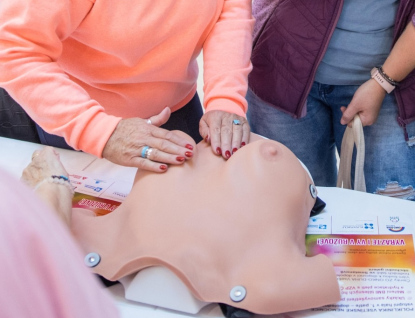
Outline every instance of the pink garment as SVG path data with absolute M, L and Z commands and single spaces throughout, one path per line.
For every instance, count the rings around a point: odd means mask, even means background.
M 1 202 L 0 217 L 0 317 L 15 318 L 57 318 L 66 318 L 83 317 L 94 318 L 119 317 L 118 312 L 113 302 L 86 267 L 83 262 L 83 257 L 65 225 L 55 216 L 53 212 L 41 202 L 30 189 L 0 170 L 0 198 Z
M 251 0 L 165 0 L 161 1 L 145 0 L 136 1 L 90 0 L 0 0 L 0 84 L 28 113 L 46 132 L 62 136 L 70 146 L 98 156 L 102 156 L 102 150 L 121 118 L 141 117 L 146 118 L 156 115 L 167 106 L 173 111 L 180 109 L 195 95 L 198 75 L 197 57 L 203 48 L 204 68 L 204 105 L 207 110 L 222 110 L 244 116 L 247 109 L 245 97 L 247 86 L 247 76 L 251 69 L 250 57 L 252 44 L 252 30 L 254 21 L 251 14 Z

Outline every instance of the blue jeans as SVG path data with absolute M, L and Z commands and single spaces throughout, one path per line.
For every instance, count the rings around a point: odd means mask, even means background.
M 307 114 L 304 118 L 296 119 L 287 114 L 267 105 L 251 91 L 247 92 L 248 110 L 247 116 L 253 132 L 280 142 L 290 148 L 294 153 L 308 168 L 317 186 L 336 186 L 337 172 L 336 150 L 340 151 L 341 143 L 345 128 L 340 122 L 341 114 L 340 107 L 349 104 L 359 85 L 328 85 L 315 82 L 313 85 L 307 100 Z M 364 127 L 365 142 L 366 148 L 364 169 L 367 189 L 368 193 L 375 193 L 377 189 L 384 189 L 388 182 L 398 182 L 401 187 L 415 186 L 415 146 L 409 146 L 405 140 L 403 128 L 399 126 L 396 119 L 398 114 L 395 96 L 391 94 L 385 97 L 377 122 L 371 126 Z M 406 127 L 410 137 L 415 135 L 415 122 Z

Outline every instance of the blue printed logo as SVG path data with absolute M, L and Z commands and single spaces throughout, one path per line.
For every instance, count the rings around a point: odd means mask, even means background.
M 95 187 L 90 185 L 85 185 L 85 187 L 91 189 L 96 192 L 100 192 L 103 188 L 99 187 Z

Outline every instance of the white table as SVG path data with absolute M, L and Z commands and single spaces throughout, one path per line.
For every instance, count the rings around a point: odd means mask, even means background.
M 368 217 L 379 214 L 382 210 L 386 213 L 398 210 L 412 218 L 410 222 L 415 225 L 415 203 L 402 200 L 335 188 L 328 188 L 318 187 L 319 196 L 328 204 L 322 215 L 339 214 L 347 215 L 351 213 L 361 214 L 363 210 Z M 104 178 L 119 180 L 133 184 L 136 168 L 123 167 L 85 153 L 61 149 L 57 149 L 60 154 L 61 159 L 68 172 L 85 172 L 94 174 Z M 34 150 L 43 148 L 43 145 L 36 144 L 0 137 L 0 166 L 19 179 L 23 170 L 29 163 Z M 192 315 L 166 310 L 125 300 L 123 296 L 123 287 L 119 284 L 108 289 L 113 296 L 123 318 L 143 317 L 150 318 L 159 318 L 163 317 L 172 318 L 191 317 Z M 217 305 L 208 305 L 196 317 L 223 317 Z M 335 313 L 325 312 L 323 313 L 298 313 L 287 315 L 280 315 L 277 317 L 341 317 Z M 414 312 L 399 315 L 394 313 L 392 317 L 414 317 Z M 377 317 L 377 315 L 362 315 L 354 314 L 349 317 Z

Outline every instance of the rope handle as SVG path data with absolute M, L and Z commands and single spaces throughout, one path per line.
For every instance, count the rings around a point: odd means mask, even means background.
M 356 158 L 355 167 L 354 190 L 366 192 L 366 187 L 364 175 L 365 145 L 363 127 L 359 116 L 357 113 L 353 120 L 351 127 L 347 126 L 342 141 L 341 148 L 340 161 L 337 182 L 337 187 L 347 189 L 351 189 L 351 169 L 354 146 L 356 146 Z

